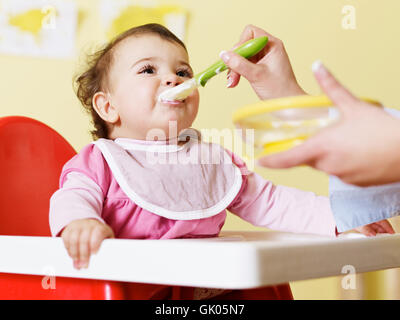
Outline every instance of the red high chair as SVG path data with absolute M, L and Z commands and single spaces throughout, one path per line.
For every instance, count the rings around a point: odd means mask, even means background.
M 58 182 L 61 170 L 65 162 L 76 154 L 71 145 L 58 133 L 43 123 L 26 117 L 16 116 L 0 118 L 0 211 L 0 235 L 21 236 L 51 236 L 48 222 L 49 202 L 50 197 L 58 188 Z M 43 276 L 10 274 L 0 273 L 0 299 L 116 299 L 123 298 L 123 284 L 114 282 L 94 280 L 67 278 L 57 278 L 56 289 L 44 290 L 41 284 Z
M 0 117 L 0 236 L 51 236 L 48 219 L 49 211 L 49 198 L 59 187 L 59 178 L 63 165 L 76 154 L 75 150 L 63 137 L 50 127 L 36 120 L 20 116 Z M 56 277 L 56 289 L 43 289 L 42 284 L 43 276 L 20 274 L 0 273 L 0 300 L 9 299 L 74 299 L 91 300 L 144 299 L 185 298 L 185 292 L 191 292 L 190 288 L 186 289 L 171 286 L 121 282 L 101 280 Z
M 0 117 L 0 236 L 51 236 L 48 219 L 50 197 L 58 188 L 59 178 L 63 165 L 77 153 L 63 137 L 50 127 L 36 120 L 20 116 Z M 83 299 L 87 300 L 120 299 L 192 299 L 193 287 L 185 287 L 138 283 L 132 283 L 102 280 L 56 277 L 56 289 L 43 289 L 42 284 L 43 276 L 22 274 L 0 273 L 0 299 Z M 247 291 L 245 296 L 241 290 L 224 296 L 223 299 L 292 299 L 290 288 L 288 284 L 275 286 Z

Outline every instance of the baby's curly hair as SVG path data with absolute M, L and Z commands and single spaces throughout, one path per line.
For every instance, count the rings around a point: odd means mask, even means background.
M 108 80 L 107 76 L 113 63 L 113 56 L 114 48 L 123 40 L 132 36 L 138 36 L 146 34 L 154 34 L 159 35 L 162 39 L 176 43 L 180 45 L 187 51 L 186 47 L 182 41 L 166 28 L 159 24 L 151 23 L 132 28 L 117 36 L 101 49 L 92 54 L 88 55 L 87 62 L 87 67 L 85 71 L 74 79 L 76 94 L 86 111 L 91 115 L 94 128 L 91 132 L 92 137 L 95 141 L 100 138 L 108 138 L 109 132 L 109 128 L 104 120 L 96 112 L 92 105 L 93 96 L 100 91 L 105 91 L 108 84 Z

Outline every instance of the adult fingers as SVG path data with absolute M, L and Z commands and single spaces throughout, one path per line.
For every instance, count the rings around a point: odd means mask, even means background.
M 257 80 L 261 72 L 262 67 L 235 53 L 230 51 L 223 51 L 219 54 L 221 58 L 231 71 L 230 75 L 232 78 L 234 72 L 243 76 L 250 82 L 253 82 Z M 234 79 L 238 80 L 236 75 Z
M 236 43 L 232 50 L 236 48 L 247 41 L 248 41 L 255 38 L 263 36 L 267 36 L 269 40 L 269 42 L 273 42 L 280 39 L 275 38 L 275 37 L 264 30 L 253 25 L 250 24 L 245 27 L 240 36 L 240 39 L 238 43 Z M 229 88 L 236 87 L 240 80 L 241 75 L 245 76 L 238 71 L 240 70 L 230 70 L 228 77 L 228 83 L 227 87 Z
M 239 73 L 235 72 L 236 71 L 229 70 L 227 77 L 228 82 L 227 83 L 227 88 L 232 88 L 237 86 L 240 81 L 240 77 L 241 77 Z
M 351 108 L 356 106 L 359 101 L 352 93 L 342 86 L 332 74 L 325 67 L 319 60 L 313 63 L 312 67 L 315 77 L 324 93 L 329 97 L 338 109 L 345 113 L 351 109 Z
M 244 29 L 240 36 L 240 40 L 239 40 L 238 44 L 241 44 L 249 40 L 260 37 L 265 36 L 269 37 L 268 38 L 270 42 L 271 41 L 280 40 L 264 30 L 253 25 L 249 24 Z

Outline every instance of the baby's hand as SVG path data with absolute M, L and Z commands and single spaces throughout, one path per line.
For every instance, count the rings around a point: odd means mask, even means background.
M 367 236 L 374 236 L 378 233 L 387 233 L 394 234 L 395 232 L 388 220 L 382 220 L 377 222 L 363 226 L 359 227 L 354 230 L 356 230 L 363 234 Z
M 111 228 L 107 225 L 95 219 L 80 219 L 72 222 L 66 226 L 61 235 L 65 246 L 70 256 L 73 260 L 74 267 L 77 269 L 83 268 L 87 268 L 89 264 L 90 255 L 96 253 L 100 247 L 102 241 L 107 238 L 113 238 L 114 234 Z

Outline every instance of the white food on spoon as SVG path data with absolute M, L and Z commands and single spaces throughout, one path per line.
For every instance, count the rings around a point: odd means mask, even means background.
M 170 89 L 166 90 L 159 95 L 158 100 L 161 101 L 174 101 L 179 100 L 181 101 L 188 97 L 197 87 L 197 83 L 195 79 L 193 78 L 189 80 L 188 80 L 177 86 Z

